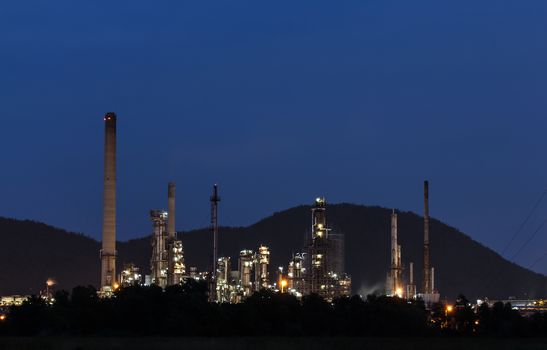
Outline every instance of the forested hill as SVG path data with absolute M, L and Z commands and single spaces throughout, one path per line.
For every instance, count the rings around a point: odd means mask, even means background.
M 3 249 L 0 255 L 0 295 L 17 293 L 21 294 L 36 293 L 48 277 L 54 277 L 60 283 L 59 287 L 70 288 L 76 285 L 97 285 L 99 276 L 99 242 L 79 234 L 70 233 L 41 223 L 0 218 L 0 237 Z M 433 219 L 431 223 L 431 261 L 435 268 L 436 286 L 444 297 L 452 298 L 461 292 L 471 298 L 488 296 L 492 298 L 523 297 L 545 297 L 547 293 L 547 278 L 510 262 L 454 228 Z M 330 225 L 346 234 L 346 269 L 352 276 L 354 293 L 365 294 L 382 289 L 389 264 L 390 226 L 391 209 L 347 204 L 336 204 L 327 206 L 327 219 Z M 231 255 L 234 269 L 237 264 L 237 255 L 241 249 L 256 249 L 261 243 L 270 246 L 272 259 L 271 272 L 278 266 L 285 266 L 293 253 L 301 251 L 305 235 L 310 223 L 310 206 L 300 206 L 277 213 L 248 227 L 222 228 L 219 237 L 219 255 Z M 421 285 L 423 218 L 411 212 L 400 212 L 399 217 L 399 240 L 402 247 L 403 265 L 414 262 L 416 282 Z M 212 235 L 208 229 L 178 233 L 184 242 L 186 266 L 197 266 L 201 269 L 208 268 L 211 255 Z M 135 262 L 146 274 L 149 270 L 150 249 L 150 236 L 118 243 L 119 269 L 126 262 Z

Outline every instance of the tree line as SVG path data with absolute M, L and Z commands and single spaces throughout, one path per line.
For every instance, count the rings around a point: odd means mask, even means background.
M 289 294 L 281 294 L 265 290 L 255 293 L 240 304 L 220 304 L 208 302 L 206 283 L 191 280 L 184 284 L 165 288 L 135 286 L 119 289 L 112 298 L 99 298 L 94 287 L 75 287 L 71 294 L 61 290 L 55 294 L 55 302 L 50 303 L 40 297 L 32 297 L 21 306 L 12 306 L 6 318 L 0 324 L 0 335 L 23 336 L 50 335 L 93 336 L 326 336 L 435 336 L 444 335 L 487 336 L 491 335 L 520 336 L 547 335 L 547 315 L 538 313 L 528 318 L 523 317 L 508 305 L 496 304 L 491 308 L 484 304 L 475 312 L 462 295 L 451 312 L 447 312 L 445 305 L 436 304 L 430 312 L 425 309 L 423 302 L 371 295 L 364 299 L 358 296 L 336 299 L 330 304 L 317 295 L 304 296 L 301 301 Z

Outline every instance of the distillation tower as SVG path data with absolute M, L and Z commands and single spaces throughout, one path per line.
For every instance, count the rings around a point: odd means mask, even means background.
M 239 280 L 239 284 L 241 292 L 241 297 L 247 297 L 251 295 L 253 290 L 252 276 L 254 261 L 254 252 L 251 250 L 242 250 L 240 253 L 238 263 L 238 269 L 240 277 Z
M 216 286 L 215 293 L 214 301 L 221 303 L 234 302 L 234 294 L 232 277 L 231 268 L 231 257 L 219 257 L 216 266 L 215 286 Z
M 258 249 L 258 251 L 255 256 L 254 263 L 255 267 L 254 290 L 257 291 L 268 288 L 269 286 L 269 271 L 268 271 L 270 260 L 270 252 L 268 246 L 261 245 Z
M 315 293 L 330 301 L 334 298 L 351 294 L 351 278 L 341 270 L 344 259 L 343 235 L 339 233 L 331 237 L 331 229 L 327 227 L 326 212 L 326 202 L 324 197 L 320 197 L 315 200 L 315 205 L 312 209 L 312 221 L 311 234 L 307 249 L 307 263 L 305 283 L 305 292 L 308 294 Z
M 162 210 L 151 210 L 150 215 L 153 225 L 152 244 L 151 271 L 151 283 L 159 286 L 163 288 L 167 286 L 168 256 L 166 244 L 167 237 L 166 226 L 168 215 L 168 213 Z
M 287 271 L 288 287 L 289 291 L 299 297 L 305 292 L 305 273 L 306 271 L 304 267 L 304 254 L 300 253 L 298 254 L 294 254 L 289 262 Z
M 387 294 L 393 296 L 403 297 L 404 290 L 403 286 L 402 275 L 401 247 L 398 243 L 398 219 L 397 215 L 393 209 L 391 216 L 391 261 L 390 270 L 388 274 L 387 290 Z
M 186 273 L 186 269 L 184 259 L 184 251 L 182 241 L 177 239 L 175 220 L 175 197 L 176 193 L 175 192 L 176 188 L 174 183 L 168 183 L 168 208 L 169 212 L 168 217 L 168 223 L 167 227 L 168 231 L 167 239 L 168 259 L 167 282 L 168 285 L 173 285 L 181 283 Z
M 329 255 L 328 232 L 326 221 L 326 203 L 324 198 L 316 198 L 315 207 L 312 208 L 312 217 L 311 240 L 308 250 L 308 254 L 311 264 L 309 272 L 309 280 L 307 285 L 309 289 L 309 293 L 315 293 L 323 296 L 327 296 L 327 289 L 329 284 L 328 277 L 328 271 L 327 267 Z

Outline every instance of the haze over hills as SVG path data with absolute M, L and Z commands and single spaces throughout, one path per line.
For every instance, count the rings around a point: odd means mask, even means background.
M 69 289 L 76 285 L 98 285 L 100 264 L 99 255 L 100 243 L 80 234 L 71 233 L 41 223 L 0 218 L 0 234 L 3 249 L 0 255 L 0 295 L 37 293 L 49 276 L 58 280 L 60 288 Z M 491 298 L 505 298 L 512 296 L 519 298 L 538 298 L 547 296 L 547 277 L 528 270 L 504 259 L 500 255 L 453 228 L 437 220 L 431 219 L 431 259 L 435 272 L 435 285 L 440 291 L 442 297 L 454 298 L 460 292 L 471 298 L 487 296 Z M 391 209 L 349 204 L 336 204 L 327 206 L 327 219 L 330 225 L 346 234 L 346 270 L 353 278 L 353 293 L 366 294 L 383 289 L 387 270 L 389 265 L 390 219 Z M 231 256 L 234 269 L 239 251 L 243 249 L 256 249 L 261 243 L 270 247 L 272 256 L 271 273 L 278 266 L 285 266 L 292 254 L 302 250 L 305 235 L 310 225 L 310 206 L 298 206 L 272 215 L 248 227 L 221 228 L 219 236 L 219 256 L 226 255 Z M 422 217 L 410 212 L 399 212 L 399 240 L 402 247 L 402 259 L 405 266 L 414 261 L 416 283 L 419 289 L 421 284 L 423 221 Z M 178 233 L 184 244 L 186 266 L 196 266 L 201 270 L 209 269 L 210 264 L 212 236 L 208 228 Z M 148 237 L 118 243 L 118 267 L 122 267 L 124 262 L 132 262 L 140 266 L 144 274 L 149 273 L 150 241 Z

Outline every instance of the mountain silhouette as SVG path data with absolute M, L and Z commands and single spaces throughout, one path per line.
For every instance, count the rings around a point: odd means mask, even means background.
M 81 234 L 72 233 L 37 222 L 0 218 L 0 236 L 3 248 L 0 254 L 0 295 L 38 293 L 50 276 L 59 282 L 57 288 L 69 289 L 77 285 L 98 285 L 100 272 L 99 242 Z M 430 227 L 431 264 L 435 269 L 435 287 L 441 292 L 441 297 L 451 299 L 462 293 L 470 299 L 488 297 L 492 299 L 513 297 L 522 298 L 541 298 L 547 294 L 547 277 L 524 268 L 506 260 L 497 253 L 475 241 L 460 231 L 432 218 Z M 330 227 L 345 234 L 346 248 L 346 271 L 352 276 L 353 292 L 364 295 L 383 290 L 390 259 L 390 221 L 391 209 L 349 204 L 327 205 L 327 220 Z M 291 255 L 302 251 L 306 235 L 310 228 L 311 215 L 309 206 L 298 206 L 275 214 L 247 227 L 221 227 L 219 235 L 219 256 L 232 256 L 232 267 L 236 270 L 239 251 L 246 249 L 256 250 L 261 244 L 267 245 L 271 252 L 270 272 L 273 277 L 278 266 L 286 267 Z M 399 241 L 402 247 L 402 261 L 406 268 L 413 261 L 416 286 L 420 291 L 422 272 L 423 218 L 411 212 L 399 212 Z M 197 266 L 199 270 L 209 270 L 212 251 L 212 233 L 208 228 L 177 233 L 184 243 L 186 266 Z M 150 236 L 118 243 L 118 269 L 122 268 L 124 263 L 132 262 L 139 266 L 143 274 L 148 274 L 151 249 Z M 408 276 L 408 268 L 403 275 Z

